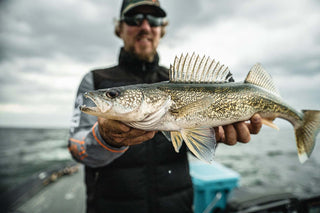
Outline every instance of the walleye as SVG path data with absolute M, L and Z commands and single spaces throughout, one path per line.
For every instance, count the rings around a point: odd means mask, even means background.
M 92 115 L 120 121 L 131 127 L 146 130 L 160 130 L 171 141 L 177 153 L 184 141 L 191 152 L 200 159 L 210 163 L 214 159 L 215 137 L 212 127 L 220 126 L 250 119 L 255 113 L 259 113 L 263 119 L 263 123 L 276 129 L 276 125 L 271 122 L 278 117 L 287 120 L 293 125 L 295 132 L 297 149 L 300 162 L 305 162 L 310 156 L 315 144 L 316 137 L 320 129 L 320 110 L 305 110 L 299 112 L 283 102 L 271 77 L 259 64 L 254 65 L 249 72 L 244 82 L 229 82 L 231 75 L 229 69 L 218 62 L 207 57 L 191 56 L 176 57 L 173 65 L 170 66 L 169 75 L 169 81 L 151 84 L 140 84 L 104 89 L 85 93 L 85 97 L 89 98 L 95 103 L 96 107 L 80 106 L 81 111 Z

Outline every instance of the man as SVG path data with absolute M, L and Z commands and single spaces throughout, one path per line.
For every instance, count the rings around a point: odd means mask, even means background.
M 117 66 L 105 69 L 94 70 L 85 75 L 79 87 L 76 100 L 72 126 L 70 130 L 69 149 L 75 159 L 85 164 L 87 192 L 87 212 L 192 212 L 193 193 L 187 158 L 187 149 L 185 145 L 181 148 L 180 153 L 176 153 L 171 145 L 162 134 L 155 131 L 145 131 L 129 127 L 120 122 L 92 116 L 79 112 L 79 104 L 92 105 L 89 101 L 83 99 L 83 93 L 92 90 L 117 86 L 142 83 L 153 83 L 168 80 L 168 69 L 158 65 L 159 57 L 156 51 L 161 37 L 165 35 L 166 19 L 166 14 L 157 0 L 124 0 L 121 9 L 119 22 L 114 33 L 124 41 L 124 46 L 121 50 Z M 223 142 L 227 144 L 234 144 L 238 141 L 247 143 L 250 139 L 250 133 L 258 133 L 262 125 L 260 116 L 254 116 L 249 124 L 242 122 L 232 125 L 221 127 L 215 129 L 217 141 Z

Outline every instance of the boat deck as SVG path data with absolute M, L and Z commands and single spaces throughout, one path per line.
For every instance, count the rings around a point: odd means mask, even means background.
M 84 181 L 84 169 L 83 165 L 73 163 L 72 165 L 64 166 L 52 170 L 38 175 L 30 181 L 17 187 L 9 193 L 0 196 L 0 200 L 1 204 L 0 208 L 3 212 L 18 213 L 40 213 L 44 212 L 49 213 L 63 212 L 74 213 L 85 213 L 86 209 L 86 197 Z M 272 209 L 278 212 L 320 212 L 320 194 L 301 199 L 289 193 L 277 190 L 271 193 L 269 188 L 260 194 L 241 187 L 233 192 L 228 202 L 227 208 L 225 212 L 260 212 L 257 210 L 263 210 Z
M 78 167 L 78 171 L 70 175 L 66 175 L 59 178 L 59 181 L 56 181 L 49 184 L 36 194 L 29 200 L 16 208 L 14 212 L 28 213 L 26 212 L 41 213 L 45 212 L 48 213 L 64 212 L 73 213 L 85 213 L 85 197 L 84 174 L 84 170 L 83 166 L 79 165 Z

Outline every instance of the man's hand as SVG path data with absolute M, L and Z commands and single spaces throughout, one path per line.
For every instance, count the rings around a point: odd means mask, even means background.
M 260 114 L 256 114 L 250 118 L 250 123 L 243 122 L 239 122 L 232 124 L 224 126 L 220 126 L 215 128 L 216 140 L 217 142 L 221 142 L 226 144 L 229 145 L 234 145 L 238 142 L 246 143 L 250 141 L 251 137 L 250 134 L 258 134 L 262 126 L 262 120 Z
M 100 118 L 99 116 L 98 121 L 98 125 L 100 134 L 105 141 L 107 143 L 115 147 L 127 146 L 139 144 L 145 141 L 149 140 L 153 138 L 156 132 L 157 131 L 146 131 L 132 128 L 118 121 L 105 119 L 106 118 Z

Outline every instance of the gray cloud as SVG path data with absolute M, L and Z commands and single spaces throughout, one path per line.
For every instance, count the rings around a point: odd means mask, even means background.
M 14 57 L 42 57 L 51 58 L 58 54 L 78 60 L 94 61 L 94 59 L 104 48 L 116 48 L 115 39 L 105 39 L 113 35 L 112 16 L 116 15 L 106 2 L 98 1 L 94 1 L 95 5 L 89 1 L 81 1 L 80 4 L 74 3 L 67 3 L 56 1 L 48 3 L 47 1 L 35 0 L 31 3 L 30 1 L 18 1 L 14 0 L 7 3 L 1 10 L 2 29 L 1 44 L 4 50 L 2 60 L 9 60 Z
M 71 114 L 75 91 L 82 76 L 88 71 L 93 68 L 115 64 L 122 42 L 113 34 L 114 26 L 111 19 L 118 17 L 121 1 L 117 0 L 48 1 L 38 0 L 24 1 L 20 0 L 0 1 L 0 100 L 0 126 L 9 122 L 13 124 L 21 122 L 30 125 L 30 112 L 34 113 L 35 119 L 34 124 L 47 124 L 47 119 L 55 119 L 57 125 L 63 123 L 67 126 Z M 167 66 L 171 63 L 174 54 L 186 51 L 199 51 L 217 58 L 230 67 L 240 81 L 252 65 L 256 62 L 261 62 L 275 78 L 284 97 L 288 97 L 289 102 L 301 108 L 309 104 L 314 107 L 320 108 L 318 82 L 316 78 L 319 78 L 320 34 L 320 18 L 318 14 L 320 3 L 315 0 L 303 2 L 299 0 L 261 1 L 246 1 L 174 0 L 161 0 L 162 5 L 169 15 L 169 24 L 167 34 L 160 46 L 162 62 Z

